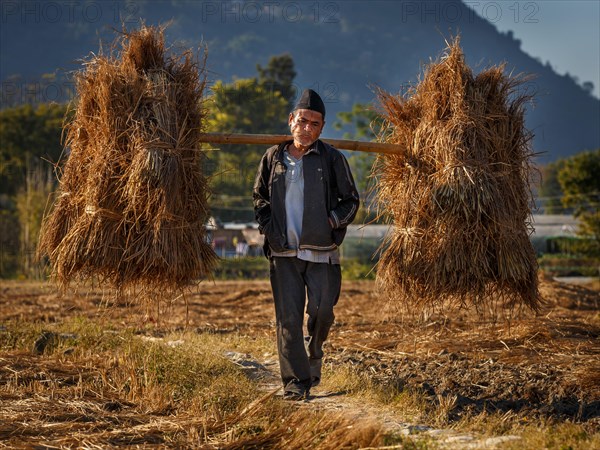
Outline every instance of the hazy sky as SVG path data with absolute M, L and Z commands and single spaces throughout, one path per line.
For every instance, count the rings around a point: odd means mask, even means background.
M 464 0 L 466 4 L 472 8 L 481 16 L 487 19 L 501 31 L 512 30 L 516 38 L 522 41 L 522 49 L 531 56 L 540 58 L 543 63 L 549 62 L 556 71 L 561 74 L 568 72 L 579 79 L 579 83 L 590 81 L 594 84 L 594 95 L 599 98 L 600 88 L 600 0 L 575 0 L 569 1 L 549 0 L 527 1 L 500 1 Z

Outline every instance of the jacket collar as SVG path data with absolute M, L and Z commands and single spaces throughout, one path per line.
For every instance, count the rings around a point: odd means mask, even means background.
M 306 153 L 306 154 L 311 153 L 316 153 L 318 156 L 321 152 L 321 147 L 325 145 L 324 144 L 320 139 L 317 139 Z M 278 151 L 280 155 L 280 160 L 283 156 L 283 153 L 287 145 L 292 144 L 294 140 L 288 140 L 278 145 Z

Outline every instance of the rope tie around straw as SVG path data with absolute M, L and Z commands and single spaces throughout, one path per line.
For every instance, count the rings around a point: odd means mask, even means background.
M 105 219 L 118 220 L 122 220 L 122 215 L 116 212 L 106 209 L 102 208 L 98 208 L 92 205 L 86 205 L 84 209 L 85 214 L 92 216 L 96 216 L 101 217 Z

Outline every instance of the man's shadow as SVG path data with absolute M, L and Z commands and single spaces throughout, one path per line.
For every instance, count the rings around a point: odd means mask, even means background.
M 341 391 L 329 392 L 315 393 L 317 394 L 311 393 L 307 399 L 307 400 L 320 399 L 337 397 L 344 396 L 348 394 L 348 391 L 344 390 Z

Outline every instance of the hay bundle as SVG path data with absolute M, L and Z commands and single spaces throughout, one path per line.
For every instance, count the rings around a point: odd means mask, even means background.
M 532 136 L 524 127 L 524 103 L 530 97 L 516 91 L 524 79 L 506 77 L 502 66 L 489 68 L 475 77 L 466 64 L 457 38 L 441 59 L 429 65 L 421 82 L 405 97 L 379 92 L 379 98 L 386 124 L 383 136 L 386 141 L 402 145 L 407 151 L 403 155 L 380 155 L 373 171 L 377 181 L 379 207 L 389 215 L 394 225 L 380 260 L 377 277 L 379 286 L 413 310 L 441 305 L 445 300 L 462 305 L 489 306 L 488 300 L 510 307 L 523 304 L 535 310 L 539 305 L 536 257 L 530 241 L 530 141 Z
M 162 29 L 143 27 L 137 31 L 124 34 L 120 42 L 122 51 L 92 58 L 76 79 L 78 102 L 73 120 L 67 126 L 66 144 L 71 151 L 60 182 L 59 196 L 50 215 L 45 218 L 40 238 L 39 252 L 49 257 L 56 280 L 65 287 L 71 280 L 95 277 L 120 289 L 138 287 L 162 293 L 180 289 L 194 280 L 211 274 L 217 259 L 206 239 L 205 223 L 208 217 L 208 187 L 201 165 L 203 156 L 198 139 L 204 114 L 201 103 L 205 81 L 201 76 L 203 67 L 190 51 L 178 56 L 166 53 Z

